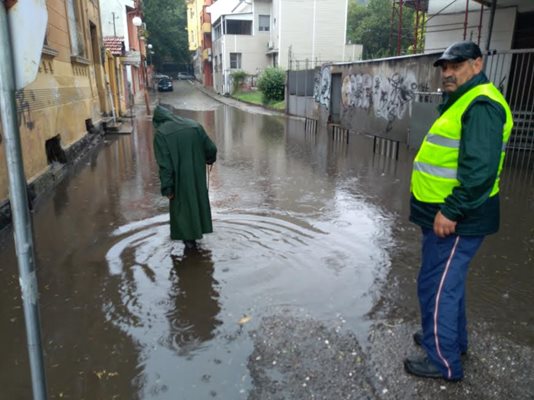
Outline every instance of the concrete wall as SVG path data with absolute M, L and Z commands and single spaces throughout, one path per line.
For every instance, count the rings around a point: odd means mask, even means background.
M 45 149 L 45 141 L 60 134 L 62 148 L 66 151 L 81 140 L 87 133 L 85 121 L 91 119 L 94 124 L 98 124 L 102 118 L 102 112 L 107 110 L 108 105 L 104 89 L 104 68 L 99 58 L 101 38 L 98 3 L 85 2 L 84 7 L 80 7 L 80 24 L 83 34 L 83 40 L 86 51 L 83 57 L 71 57 L 69 29 L 65 1 L 49 0 L 47 4 L 48 12 L 47 45 L 43 50 L 38 73 L 36 80 L 17 93 L 16 101 L 25 171 L 27 179 L 30 183 L 50 169 Z M 3 144 L 0 140 L 0 204 L 6 201 L 8 194 L 7 172 Z M 96 42 L 94 47 L 91 39 L 90 24 L 96 26 Z M 98 50 L 97 54 L 92 50 Z
M 316 71 L 314 98 L 317 105 L 313 118 L 320 120 L 323 126 L 331 118 L 332 106 L 340 111 L 340 125 L 355 132 L 383 137 L 403 142 L 407 142 L 411 119 L 413 115 L 412 104 L 418 92 L 436 92 L 440 84 L 440 71 L 432 66 L 437 54 L 427 55 L 410 56 L 347 64 L 326 65 Z M 332 93 L 339 92 L 339 88 L 332 88 L 332 78 L 333 74 L 341 74 L 341 99 L 331 99 Z M 336 100 L 336 104 L 331 103 Z

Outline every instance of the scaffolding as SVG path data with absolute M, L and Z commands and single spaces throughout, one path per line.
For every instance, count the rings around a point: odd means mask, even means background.
M 391 50 L 396 42 L 396 51 L 394 54 L 398 56 L 401 55 L 402 39 L 406 37 L 403 31 L 404 8 L 407 7 L 414 10 L 415 16 L 414 32 L 412 49 L 412 53 L 416 54 L 420 48 L 419 41 L 422 38 L 425 27 L 425 21 L 428 10 L 428 6 L 429 0 L 393 0 L 392 7 L 390 30 L 390 36 L 389 41 Z

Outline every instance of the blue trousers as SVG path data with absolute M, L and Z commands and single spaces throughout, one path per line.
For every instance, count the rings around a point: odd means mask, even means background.
M 423 228 L 422 263 L 418 278 L 418 295 L 421 313 L 423 336 L 423 346 L 429 357 L 441 371 L 446 379 L 463 379 L 463 369 L 460 357 L 461 352 L 466 352 L 468 346 L 465 305 L 465 283 L 469 264 L 483 241 L 484 236 L 466 236 L 450 235 L 444 238 L 437 237 L 431 229 Z

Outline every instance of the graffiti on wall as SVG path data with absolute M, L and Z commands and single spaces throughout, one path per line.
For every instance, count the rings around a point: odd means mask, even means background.
M 20 90 L 16 93 L 17 115 L 18 113 L 19 128 L 24 123 L 26 127 L 31 130 L 34 128 L 34 122 L 32 117 L 30 105 L 29 100 L 26 96 L 26 90 Z M 32 90 L 30 94 L 32 100 L 35 101 L 35 96 Z
M 388 121 L 387 131 L 391 130 L 392 124 L 395 120 L 403 118 L 411 103 L 415 96 L 415 92 L 419 88 L 414 73 L 409 72 L 405 75 L 396 72 L 389 76 L 364 74 L 360 73 L 356 74 L 350 74 L 345 77 L 342 84 L 342 104 L 346 109 L 355 108 L 366 110 L 374 113 L 377 118 L 381 118 Z
M 331 85 L 331 66 L 323 66 L 319 74 L 315 74 L 314 95 L 315 101 L 319 103 L 324 106 L 328 110 L 330 107 Z

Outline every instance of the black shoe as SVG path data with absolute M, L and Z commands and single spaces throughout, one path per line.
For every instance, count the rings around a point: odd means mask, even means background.
M 415 344 L 419 346 L 422 346 L 423 340 L 423 334 L 421 330 L 419 330 L 413 334 L 413 339 Z M 467 355 L 467 351 L 462 351 L 461 354 L 461 356 L 465 356 Z
M 404 361 L 404 367 L 407 373 L 420 377 L 426 378 L 443 379 L 450 381 L 458 381 L 462 378 L 453 379 L 449 379 L 445 378 L 441 372 L 433 362 L 426 356 L 423 357 L 418 357 L 406 358 Z
M 184 245 L 186 250 L 193 250 L 197 248 L 197 244 L 195 240 L 183 240 Z

